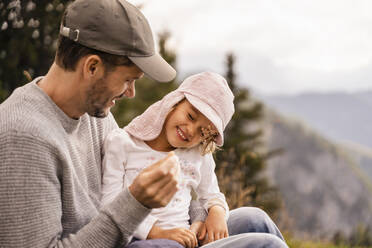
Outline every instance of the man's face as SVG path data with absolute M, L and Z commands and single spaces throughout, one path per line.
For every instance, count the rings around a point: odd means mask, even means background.
M 102 118 L 107 116 L 109 112 L 111 107 L 115 106 L 115 101 L 120 99 L 125 96 L 126 97 L 131 98 L 135 96 L 135 81 L 143 76 L 143 72 L 136 66 L 134 65 L 132 66 L 117 66 L 114 70 L 107 73 L 100 78 L 93 82 L 91 87 L 86 91 L 86 103 L 85 107 L 87 113 L 91 116 Z

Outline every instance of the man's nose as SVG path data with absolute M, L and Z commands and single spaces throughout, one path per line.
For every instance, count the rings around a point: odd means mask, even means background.
M 128 98 L 132 98 L 135 97 L 135 80 L 131 80 L 133 81 L 128 82 L 128 87 L 125 92 L 125 96 Z

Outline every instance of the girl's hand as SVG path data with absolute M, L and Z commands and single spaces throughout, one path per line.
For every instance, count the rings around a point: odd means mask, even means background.
M 165 229 L 155 226 L 153 226 L 148 235 L 147 239 L 160 239 L 160 238 L 173 240 L 179 243 L 185 247 L 188 248 L 192 248 L 196 247 L 198 243 L 197 242 L 196 236 L 191 230 L 183 228 Z
M 222 207 L 215 205 L 210 208 L 208 212 L 208 216 L 205 222 L 205 228 L 202 228 L 201 231 L 200 235 L 198 235 L 198 239 L 203 241 L 202 243 L 203 245 L 220 239 L 228 237 L 228 231 L 227 224 L 225 220 L 225 211 Z

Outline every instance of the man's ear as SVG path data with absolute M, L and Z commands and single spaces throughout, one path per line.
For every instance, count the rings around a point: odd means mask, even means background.
M 99 78 L 103 76 L 104 75 L 104 71 L 103 62 L 99 56 L 95 55 L 90 55 L 86 56 L 84 61 L 83 64 L 83 75 L 85 79 L 90 79 Z

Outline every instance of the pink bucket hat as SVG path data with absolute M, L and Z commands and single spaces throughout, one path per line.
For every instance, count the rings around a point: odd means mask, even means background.
M 219 74 L 211 72 L 203 72 L 186 78 L 178 88 L 165 96 L 159 101 L 153 104 L 142 114 L 131 121 L 124 129 L 129 133 L 135 137 L 142 140 L 153 140 L 160 134 L 165 120 L 168 114 L 174 105 L 185 98 L 197 109 L 211 121 L 217 129 L 219 134 L 216 139 L 216 143 L 218 146 L 222 146 L 224 141 L 223 132 L 228 123 L 231 119 L 234 112 L 234 105 L 233 103 L 234 97 L 225 79 Z

